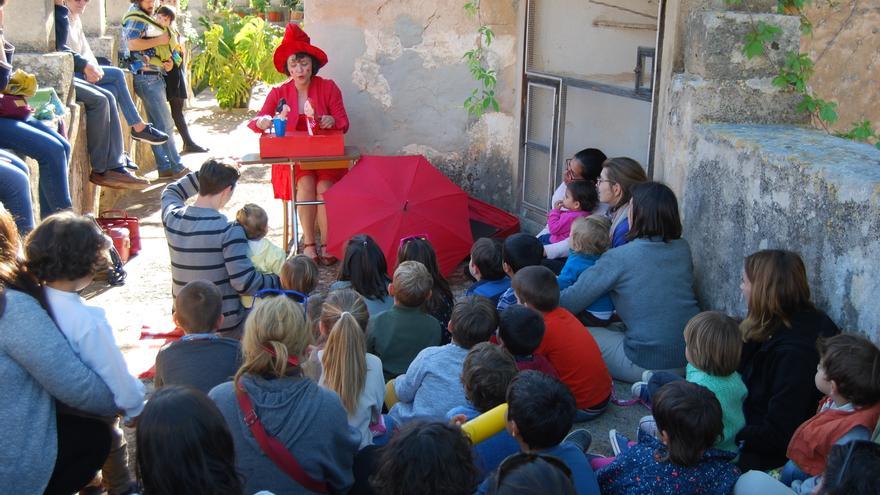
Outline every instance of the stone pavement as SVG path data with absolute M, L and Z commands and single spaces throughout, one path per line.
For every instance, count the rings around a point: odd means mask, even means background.
M 140 218 L 141 252 L 126 265 L 128 275 L 124 286 L 112 288 L 91 286 L 84 295 L 91 303 L 104 308 L 132 373 L 138 374 L 152 366 L 162 340 L 139 340 L 141 329 L 146 326 L 153 331 L 172 330 L 169 257 L 160 216 L 160 195 L 167 182 L 157 182 L 143 192 L 133 192 L 120 199 L 116 206 Z M 184 156 L 184 164 L 195 171 L 208 156 L 238 156 L 257 150 L 256 136 L 244 125 L 263 98 L 266 90 L 257 90 L 252 101 L 252 108 L 249 112 L 220 110 L 210 93 L 205 92 L 196 98 L 187 112 L 190 129 L 197 143 L 210 148 L 210 153 Z M 282 233 L 282 210 L 279 202 L 273 199 L 269 183 L 270 171 L 269 166 L 253 166 L 242 169 L 242 177 L 226 212 L 230 219 L 244 203 L 256 203 L 265 208 L 269 216 L 269 238 L 280 246 Z M 603 454 L 611 454 L 606 431 L 614 427 L 625 434 L 632 435 L 640 417 L 648 411 L 639 405 L 624 408 L 612 405 L 601 418 L 587 425 L 594 438 L 593 451 Z M 319 291 L 325 289 L 335 278 L 335 267 L 321 268 Z M 460 273 L 449 278 L 457 296 L 463 293 L 469 281 Z M 616 387 L 619 397 L 629 398 L 629 386 L 617 383 Z M 135 445 L 129 429 L 130 445 Z M 147 390 L 151 391 L 151 383 L 147 381 Z M 133 447 L 129 451 L 133 462 Z

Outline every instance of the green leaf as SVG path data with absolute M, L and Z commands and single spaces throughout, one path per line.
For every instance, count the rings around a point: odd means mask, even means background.
M 817 99 L 818 114 L 820 119 L 830 124 L 834 123 L 838 120 L 839 116 L 836 110 L 837 104 L 833 102 Z

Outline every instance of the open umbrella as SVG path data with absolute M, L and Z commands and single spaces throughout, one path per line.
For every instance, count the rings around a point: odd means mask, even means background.
M 416 235 L 426 235 L 436 252 L 441 273 L 448 275 L 469 253 L 473 240 L 470 227 L 467 194 L 441 173 L 422 156 L 364 156 L 343 178 L 324 194 L 329 228 L 327 248 L 335 257 L 343 258 L 346 242 L 354 235 L 364 233 L 373 237 L 385 254 L 389 270 L 393 271 L 396 264 L 396 255 L 401 239 Z

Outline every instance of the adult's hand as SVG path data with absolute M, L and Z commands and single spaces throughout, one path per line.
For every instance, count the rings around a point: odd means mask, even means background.
M 85 77 L 88 82 L 92 83 L 96 83 L 103 78 L 103 71 L 100 67 L 90 63 L 88 63 L 85 67 L 83 72 Z
M 330 115 L 324 115 L 320 117 L 319 127 L 323 129 L 329 129 L 333 127 L 335 123 L 335 119 Z
M 256 122 L 256 126 L 262 130 L 269 129 L 273 125 L 271 117 L 267 116 L 260 116 Z

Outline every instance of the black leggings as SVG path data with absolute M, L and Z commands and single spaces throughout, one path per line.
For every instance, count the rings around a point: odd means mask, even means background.
M 172 97 L 168 99 L 170 105 L 172 117 L 178 132 L 183 140 L 184 147 L 191 147 L 196 146 L 189 132 L 188 126 L 183 111 L 185 104 L 185 98 Z
M 78 491 L 87 485 L 94 477 L 108 456 L 111 445 L 111 436 L 109 424 L 101 420 L 66 414 L 57 414 L 57 425 L 58 449 L 54 469 L 44 495 L 69 495 Z

